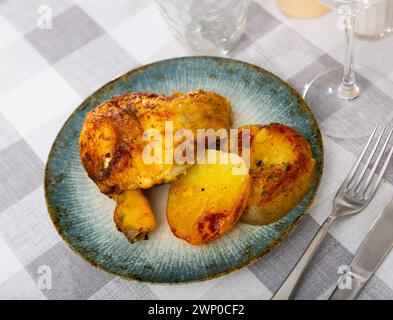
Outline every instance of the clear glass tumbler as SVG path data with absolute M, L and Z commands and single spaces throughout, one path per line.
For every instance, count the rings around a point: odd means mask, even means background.
M 355 26 L 355 31 L 356 35 L 362 38 L 369 39 L 380 39 L 390 34 L 393 30 L 393 0 L 383 0 L 378 3 L 358 13 L 357 22 Z
M 234 47 L 241 37 L 245 29 L 247 18 L 247 12 L 250 0 L 156 0 L 162 15 L 177 39 L 185 46 L 196 52 L 206 54 L 226 54 Z

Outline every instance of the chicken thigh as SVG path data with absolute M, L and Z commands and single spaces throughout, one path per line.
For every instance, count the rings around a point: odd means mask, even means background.
M 143 153 L 154 138 L 146 139 L 146 133 L 152 130 L 164 137 L 168 130 L 168 122 L 171 134 L 183 129 L 188 129 L 193 133 L 193 137 L 197 138 L 197 129 L 222 129 L 229 130 L 232 116 L 230 102 L 225 98 L 216 93 L 198 90 L 187 93 L 175 93 L 170 96 L 166 96 L 147 93 L 128 93 L 113 97 L 96 107 L 87 114 L 82 129 L 79 140 L 81 161 L 89 176 L 97 185 L 102 192 L 121 204 L 121 208 L 117 208 L 117 216 L 138 215 L 136 211 L 143 205 L 132 207 L 132 202 L 127 196 L 133 197 L 145 206 L 142 216 L 149 218 L 149 227 L 144 226 L 144 219 L 115 219 L 116 225 L 127 237 L 130 242 L 144 238 L 155 225 L 147 200 L 142 202 L 143 193 L 138 189 L 146 189 L 159 184 L 172 182 L 193 163 L 186 163 L 179 164 L 173 159 L 174 153 L 168 150 L 167 139 L 162 140 L 160 153 L 163 157 L 162 161 L 147 163 Z M 171 139 L 171 151 L 183 142 Z M 127 220 L 127 227 L 121 224 Z M 136 192 L 125 192 L 131 190 Z

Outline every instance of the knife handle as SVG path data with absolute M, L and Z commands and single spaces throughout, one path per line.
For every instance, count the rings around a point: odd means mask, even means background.
M 354 300 L 357 296 L 367 281 L 362 280 L 352 277 L 351 284 L 351 289 L 341 289 L 336 286 L 336 288 L 330 297 L 329 300 Z
M 278 290 L 272 298 L 272 300 L 286 300 L 290 299 L 293 295 L 304 272 L 312 258 L 315 254 L 325 236 L 336 217 L 334 216 L 329 216 L 324 222 L 321 226 L 311 242 L 296 265 Z

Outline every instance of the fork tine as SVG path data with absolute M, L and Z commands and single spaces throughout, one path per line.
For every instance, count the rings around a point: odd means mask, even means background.
M 382 138 L 385 131 L 385 127 L 383 127 L 382 131 L 379 136 L 376 143 L 375 144 L 371 151 L 369 156 L 360 173 L 356 175 L 356 179 L 354 183 L 353 184 L 353 191 L 356 192 L 356 191 L 359 187 L 364 176 L 371 162 L 372 158 L 373 158 L 380 143 Z
M 385 161 L 380 173 L 379 174 L 376 180 L 370 187 L 370 191 L 367 193 L 366 193 L 364 197 L 367 199 L 373 197 L 380 183 L 387 168 L 393 154 L 393 147 L 391 147 L 387 158 Z
M 377 123 L 366 144 L 357 160 L 352 168 L 350 172 L 344 181 L 342 185 L 343 186 L 347 189 L 348 189 L 349 184 L 352 180 L 354 175 L 358 168 L 370 144 L 375 135 L 376 132 L 379 126 L 379 123 Z
M 360 189 L 359 193 L 363 194 L 364 195 L 366 190 L 372 179 L 379 164 L 380 164 L 383 154 L 384 154 L 392 135 L 393 131 L 393 128 L 389 133 L 388 137 L 387 137 L 385 142 L 368 176 L 363 184 Z M 360 187 L 359 185 L 358 189 Z

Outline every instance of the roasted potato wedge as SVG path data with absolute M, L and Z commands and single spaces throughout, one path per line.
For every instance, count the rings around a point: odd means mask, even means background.
M 140 190 L 128 190 L 119 195 L 114 195 L 113 199 L 117 202 L 117 204 L 114 215 L 114 219 L 117 229 L 123 233 L 131 244 L 137 241 L 146 239 L 149 232 L 153 230 L 156 222 L 150 205 L 147 199 Z
M 250 129 L 250 173 L 252 181 L 251 186 L 251 190 L 246 209 L 240 221 L 255 225 L 266 225 L 278 220 L 289 212 L 307 193 L 311 186 L 316 167 L 316 161 L 313 159 L 311 149 L 305 137 L 297 131 L 284 125 L 275 123 L 265 126 L 253 125 L 241 127 L 240 129 Z
M 237 222 L 244 210 L 249 195 L 251 179 L 246 165 L 242 158 L 235 154 L 212 150 L 206 150 L 206 159 L 217 158 L 215 162 L 198 163 L 193 166 L 182 176 L 172 184 L 169 193 L 167 205 L 167 217 L 169 225 L 174 235 L 192 244 L 197 245 L 209 243 L 225 233 Z M 229 160 L 225 165 L 219 160 L 227 156 Z

